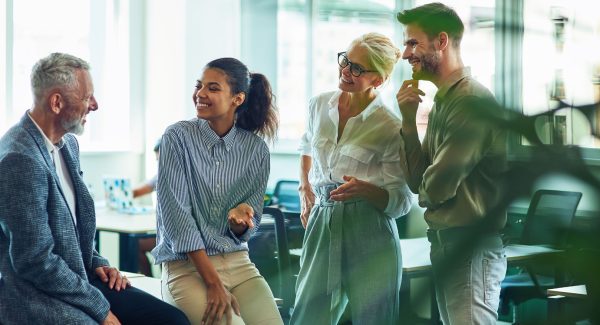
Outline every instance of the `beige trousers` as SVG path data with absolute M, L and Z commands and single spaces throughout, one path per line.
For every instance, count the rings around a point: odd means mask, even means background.
M 240 307 L 241 318 L 233 313 L 232 324 L 261 325 L 282 325 L 283 323 L 274 300 L 273 294 L 265 281 L 249 258 L 247 251 L 240 251 L 221 255 L 209 256 L 210 260 L 218 273 L 226 289 L 236 297 Z M 182 260 L 163 263 L 161 286 L 163 300 L 177 307 L 183 311 L 193 325 L 200 325 L 206 308 L 207 292 L 205 284 L 202 278 L 191 261 L 187 260 Z M 221 324 L 226 324 L 224 316 Z

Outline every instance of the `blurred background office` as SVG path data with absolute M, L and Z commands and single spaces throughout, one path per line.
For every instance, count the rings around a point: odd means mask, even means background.
M 100 108 L 88 121 L 85 133 L 79 137 L 84 178 L 98 202 L 104 200 L 102 180 L 105 175 L 117 175 L 130 178 L 133 184 L 139 184 L 155 175 L 157 167 L 153 146 L 166 127 L 176 121 L 194 117 L 196 113 L 189 96 L 204 64 L 215 58 L 226 56 L 240 58 L 251 69 L 265 74 L 272 84 L 280 111 L 281 125 L 279 138 L 272 148 L 271 174 L 268 187 L 271 191 L 278 179 L 298 179 L 299 156 L 296 150 L 303 131 L 308 99 L 318 93 L 335 88 L 337 77 L 336 56 L 355 36 L 374 30 L 392 38 L 398 46 L 403 45 L 403 29 L 394 16 L 398 11 L 433 1 L 414 0 L 134 0 L 0 0 L 0 90 L 0 134 L 4 133 L 30 106 L 29 73 L 34 61 L 52 51 L 69 52 L 91 62 L 96 94 Z M 471 66 L 473 75 L 494 93 L 502 105 L 525 114 L 533 114 L 553 109 L 561 101 L 571 105 L 590 104 L 600 100 L 600 2 L 585 0 L 448 0 L 443 2 L 455 8 L 465 23 L 462 55 L 466 65 Z M 600 141 L 589 134 L 600 126 L 600 113 L 589 117 L 567 108 L 548 118 L 536 121 L 536 132 L 546 144 L 581 145 L 585 163 L 595 176 L 600 176 Z M 565 175 L 553 175 L 536 183 L 534 187 L 584 192 L 579 209 L 597 211 L 595 191 Z M 403 80 L 411 78 L 410 65 L 400 61 L 393 77 L 382 89 L 386 103 L 399 115 L 394 96 Z M 432 84 L 424 82 L 420 86 L 427 95 L 420 108 L 418 124 L 423 135 L 436 89 Z M 420 208 L 415 207 L 407 219 L 404 237 L 423 236 L 425 226 Z M 530 145 L 519 136 L 512 136 L 509 145 L 510 159 L 520 160 Z M 118 261 L 118 253 L 106 239 L 100 248 L 111 261 Z M 526 199 L 520 204 L 527 207 Z
M 334 86 L 337 78 L 337 68 L 330 63 L 352 38 L 368 31 L 377 31 L 391 37 L 399 46 L 403 41 L 401 26 L 395 20 L 395 12 L 431 1 L 391 0 L 170 0 L 55 0 L 1 0 L 0 6 L 0 58 L 5 64 L 0 65 L 0 132 L 4 132 L 30 106 L 29 73 L 35 59 L 53 51 L 69 52 L 91 61 L 100 109 L 88 123 L 86 132 L 80 139 L 86 181 L 98 192 L 103 174 L 117 172 L 131 177 L 134 184 L 153 176 L 157 167 L 152 148 L 168 124 L 195 116 L 188 94 L 204 63 L 217 57 L 230 56 L 241 58 L 252 69 L 265 73 L 272 82 L 280 109 L 282 127 L 278 141 L 273 148 L 271 189 L 279 178 L 296 178 L 298 138 L 303 133 L 307 98 Z M 448 0 L 466 23 L 463 51 L 464 61 L 472 67 L 474 76 L 492 90 L 501 102 L 511 108 L 531 114 L 552 108 L 559 99 L 571 104 L 591 103 L 597 99 L 600 79 L 600 4 L 583 0 L 520 0 L 514 1 L 474 0 Z M 600 120 L 598 115 L 591 126 L 576 112 L 566 110 L 549 123 L 561 126 L 561 134 L 545 134 L 546 142 L 576 144 L 590 149 L 586 158 L 600 160 L 599 142 L 588 135 Z M 390 107 L 396 107 L 394 96 L 401 81 L 410 77 L 409 65 L 400 63 L 395 76 L 382 90 Z M 424 84 L 427 100 L 422 104 L 421 123 L 423 130 L 435 88 L 430 84 Z M 517 148 L 526 144 L 516 138 Z M 543 124 L 540 132 L 551 132 Z

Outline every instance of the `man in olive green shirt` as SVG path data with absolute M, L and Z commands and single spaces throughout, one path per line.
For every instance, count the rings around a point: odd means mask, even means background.
M 407 163 L 408 184 L 412 191 L 419 194 L 419 205 L 426 208 L 425 218 L 429 226 L 427 235 L 431 245 L 431 258 L 434 274 L 438 306 L 443 324 L 495 324 L 501 283 L 506 273 L 506 260 L 501 239 L 498 232 L 506 223 L 506 214 L 494 212 L 503 190 L 501 174 L 505 170 L 504 135 L 482 116 L 499 109 L 492 94 L 470 75 L 470 69 L 463 65 L 460 53 L 460 42 L 465 28 L 454 10 L 439 3 L 432 3 L 398 13 L 397 19 L 405 26 L 405 48 L 402 57 L 412 65 L 414 80 L 406 80 L 396 96 L 403 118 L 402 127 Z M 423 93 L 418 87 L 418 80 L 429 80 L 438 87 L 423 143 L 419 141 L 416 125 L 416 112 Z

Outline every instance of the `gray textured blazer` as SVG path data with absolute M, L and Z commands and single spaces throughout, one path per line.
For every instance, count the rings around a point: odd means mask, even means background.
M 65 143 L 60 151 L 70 171 L 76 198 L 77 227 L 74 222 L 64 196 L 50 155 L 46 147 L 43 136 L 27 114 L 0 139 L 0 324 L 93 324 L 101 322 L 108 314 L 109 304 L 100 291 L 89 283 L 95 268 L 109 263 L 94 250 L 95 220 L 94 203 L 81 177 L 78 142 L 73 135 L 68 134 L 63 137 Z

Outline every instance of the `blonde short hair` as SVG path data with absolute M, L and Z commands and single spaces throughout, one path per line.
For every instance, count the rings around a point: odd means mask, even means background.
M 357 46 L 363 47 L 367 50 L 370 63 L 373 68 L 383 77 L 384 81 L 387 80 L 392 73 L 395 65 L 402 54 L 400 50 L 392 42 L 388 37 L 378 33 L 367 33 L 357 38 L 350 44 L 350 48 Z

